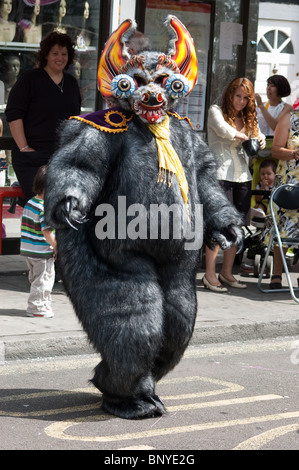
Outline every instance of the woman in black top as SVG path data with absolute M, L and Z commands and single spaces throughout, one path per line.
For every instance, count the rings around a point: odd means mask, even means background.
M 52 31 L 40 44 L 39 59 L 39 68 L 27 71 L 22 74 L 11 90 L 5 112 L 15 144 L 12 153 L 12 164 L 20 185 L 24 193 L 24 203 L 33 196 L 32 187 L 34 177 L 39 167 L 48 163 L 55 149 L 56 133 L 60 123 L 71 116 L 80 114 L 81 100 L 79 88 L 76 79 L 65 71 L 74 60 L 74 45 L 68 35 Z

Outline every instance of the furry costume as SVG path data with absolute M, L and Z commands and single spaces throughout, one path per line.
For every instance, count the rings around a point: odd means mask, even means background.
M 129 56 L 126 43 L 137 27 L 134 21 L 126 20 L 109 39 L 101 57 L 98 75 L 100 90 L 107 100 L 113 95 L 118 99 L 118 107 L 73 118 L 64 124 L 60 136 L 60 145 L 49 166 L 45 206 L 48 223 L 57 230 L 58 261 L 67 293 L 84 328 L 102 360 L 96 368 L 92 382 L 103 394 L 103 409 L 122 418 L 138 418 L 164 414 L 165 407 L 155 392 L 155 384 L 179 362 L 191 338 L 197 311 L 195 281 L 198 251 L 186 246 L 186 224 L 193 234 L 196 227 L 196 207 L 202 203 L 206 243 L 211 247 L 217 242 L 224 249 L 241 242 L 240 216 L 227 200 L 215 179 L 216 167 L 214 156 L 192 127 L 189 121 L 170 111 L 179 97 L 190 92 L 196 81 L 197 63 L 192 38 L 177 17 L 169 16 L 166 21 L 170 36 L 170 55 L 146 50 L 134 57 Z M 173 224 L 167 236 L 161 235 L 162 219 L 158 219 L 159 234 L 153 234 L 145 223 L 152 220 L 151 208 L 163 207 L 181 208 L 182 230 L 179 238 Z M 133 219 L 134 211 L 144 216 L 143 207 L 146 216 Z M 122 221 L 127 211 L 126 228 Z

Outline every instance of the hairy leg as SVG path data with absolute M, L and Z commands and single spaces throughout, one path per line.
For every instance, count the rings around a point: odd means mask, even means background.
M 188 264 L 184 261 L 173 265 L 168 265 L 159 271 L 161 287 L 164 295 L 164 306 L 163 315 L 164 319 L 163 334 L 164 337 L 163 346 L 156 357 L 153 372 L 154 377 L 156 381 L 160 379 L 176 366 L 181 359 L 190 340 L 193 332 L 196 315 L 197 307 L 195 283 L 195 260 L 190 258 Z
M 96 368 L 92 382 L 103 394 L 103 408 L 109 412 L 122 418 L 135 419 L 164 414 L 165 408 L 155 393 L 155 382 L 152 373 L 153 364 L 163 342 L 163 297 L 161 288 L 157 281 L 157 275 L 153 262 L 143 259 L 133 260 L 133 256 L 124 264 L 124 268 L 117 268 L 103 262 L 99 263 L 90 258 L 88 262 L 82 264 L 83 251 L 82 244 L 78 243 L 81 248 L 81 255 L 69 257 L 67 262 L 60 264 L 66 288 L 79 318 L 92 343 L 103 359 Z

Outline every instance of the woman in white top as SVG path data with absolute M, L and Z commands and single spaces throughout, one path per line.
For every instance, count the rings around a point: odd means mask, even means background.
M 284 102 L 282 98 L 290 95 L 291 91 L 290 85 L 287 79 L 281 75 L 274 75 L 268 78 L 266 90 L 268 101 L 264 104 L 259 94 L 255 95 L 257 106 L 257 116 L 260 129 L 263 134 L 267 136 L 273 136 L 275 128 L 278 122 L 285 114 L 290 112 L 293 110 L 292 106 Z
M 218 164 L 217 177 L 228 198 L 244 217 L 244 224 L 248 224 L 251 193 L 251 183 L 252 177 L 248 165 L 248 158 L 241 144 L 251 137 L 259 139 L 261 149 L 265 147 L 265 139 L 258 126 L 256 114 L 255 97 L 253 85 L 247 78 L 237 78 L 230 83 L 224 93 L 221 106 L 213 105 L 209 108 L 208 119 L 208 145 L 214 153 Z M 232 272 L 236 251 L 235 246 L 224 252 L 223 265 L 218 279 L 216 273 L 216 261 L 219 245 L 212 250 L 206 247 L 206 272 L 202 280 L 205 287 L 215 292 L 226 292 L 227 288 L 222 285 L 224 284 L 237 288 L 246 288 L 246 284 L 237 281 Z

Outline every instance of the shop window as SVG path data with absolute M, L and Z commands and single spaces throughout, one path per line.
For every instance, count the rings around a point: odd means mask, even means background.
M 204 126 L 207 86 L 208 78 L 207 80 L 209 48 L 211 48 L 210 39 L 211 12 L 212 10 L 211 3 L 205 2 L 183 0 L 179 1 L 173 0 L 146 0 L 145 19 L 145 25 L 144 32 L 150 39 L 154 49 L 161 50 L 167 50 L 169 38 L 166 28 L 162 28 L 162 22 L 169 14 L 173 14 L 178 17 L 185 25 L 193 38 L 197 54 L 198 64 L 198 77 L 197 82 L 190 94 L 184 99 L 180 101 L 176 110 L 180 115 L 189 117 L 197 131 L 204 131 Z M 156 25 L 155 29 L 152 25 Z

